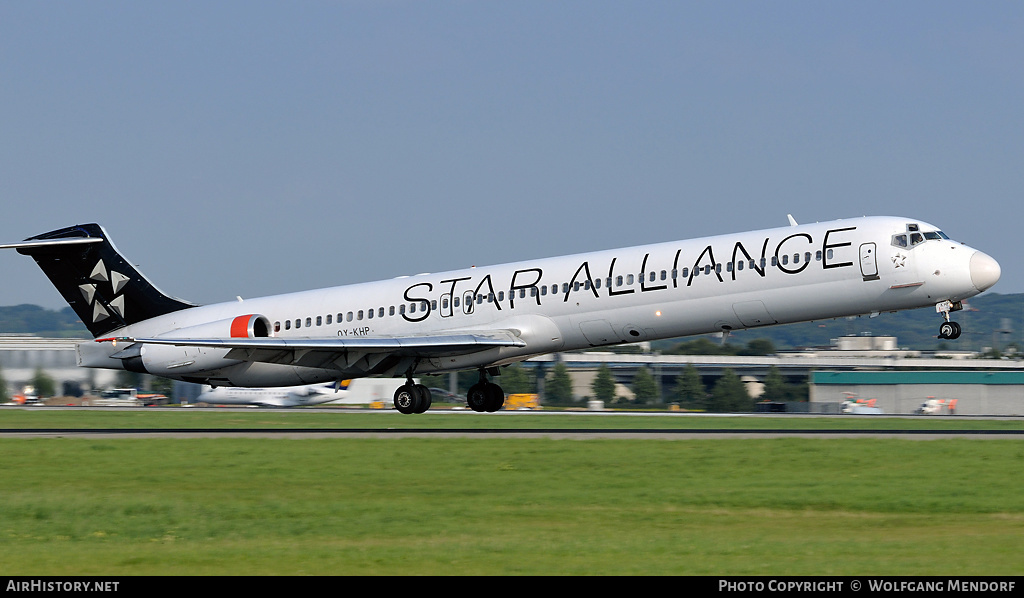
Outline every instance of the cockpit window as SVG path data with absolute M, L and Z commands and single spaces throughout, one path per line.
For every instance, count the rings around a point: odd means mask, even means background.
M 936 240 L 949 239 L 949 237 L 940 231 L 931 231 L 921 232 L 918 224 L 907 224 L 907 233 L 893 235 L 891 244 L 895 247 L 904 248 L 913 247 L 921 243 L 932 240 Z

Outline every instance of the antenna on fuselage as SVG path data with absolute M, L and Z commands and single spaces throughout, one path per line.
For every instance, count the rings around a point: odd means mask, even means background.
M 798 224 L 795 220 L 791 214 L 787 214 L 787 216 L 790 226 L 798 226 Z

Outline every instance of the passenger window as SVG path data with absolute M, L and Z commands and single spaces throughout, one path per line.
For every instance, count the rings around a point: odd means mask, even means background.
M 311 327 L 312 325 L 312 319 L 309 317 L 307 317 L 305 322 L 305 326 L 307 327 Z
M 363 310 L 358 310 L 357 315 L 357 320 L 361 321 L 363 318 L 364 314 Z
M 281 328 L 281 325 L 279 321 L 276 321 L 274 324 L 274 329 L 275 333 L 278 332 L 280 332 Z
M 379 318 L 383 318 L 385 314 L 385 311 L 383 307 L 380 307 L 378 310 L 378 316 Z
M 346 319 L 349 323 L 350 322 L 353 320 L 353 312 L 347 312 L 346 315 Z

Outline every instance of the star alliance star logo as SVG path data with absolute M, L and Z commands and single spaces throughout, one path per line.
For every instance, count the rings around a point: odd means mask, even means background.
M 92 314 L 94 323 L 109 318 L 111 314 L 96 298 L 99 283 L 109 283 L 112 291 L 113 298 L 108 301 L 108 306 L 123 320 L 125 316 L 124 296 L 119 294 L 125 287 L 131 278 L 114 270 L 108 270 L 102 260 L 99 260 L 88 278 L 96 283 L 80 284 L 79 288 L 87 302 L 91 304 L 93 308 Z
M 905 267 L 906 256 L 898 253 L 892 257 L 892 260 L 895 268 Z

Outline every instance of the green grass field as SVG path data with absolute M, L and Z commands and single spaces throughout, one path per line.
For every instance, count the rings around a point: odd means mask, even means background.
M 252 438 L 146 439 L 37 438 L 0 440 L 0 534 L 5 575 L 188 575 L 603 574 L 762 575 L 1021 575 L 1024 546 L 1024 442 L 1013 439 L 950 439 L 938 440 L 793 438 L 672 440 L 507 438 L 256 439 Z M 276 411 L 208 414 L 240 426 L 362 427 L 478 425 L 580 427 L 591 417 L 402 416 L 388 414 L 326 414 Z M 0 428 L 69 427 L 49 419 L 59 413 L 80 416 L 79 425 L 125 419 L 131 427 L 154 415 L 162 427 L 214 427 L 202 413 L 41 412 L 6 410 L 0 413 Z M 678 418 L 737 422 L 736 427 L 750 428 L 779 418 Z M 788 425 L 819 418 L 783 418 Z M 675 420 L 633 417 L 614 420 Z M 182 423 L 197 416 L 203 425 Z

